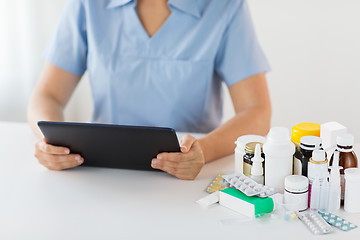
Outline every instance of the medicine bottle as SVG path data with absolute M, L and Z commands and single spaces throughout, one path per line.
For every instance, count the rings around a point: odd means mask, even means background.
M 319 181 L 320 189 L 322 185 L 323 187 L 323 181 L 327 181 L 328 173 L 328 159 L 326 158 L 326 154 L 324 150 L 321 150 L 317 149 L 319 150 L 315 150 L 312 152 L 312 156 L 310 159 L 308 163 L 308 168 L 309 188 L 309 207 L 312 193 L 312 185 L 316 177 Z M 321 195 L 320 191 L 318 195 Z
M 283 193 L 284 189 L 284 183 L 285 177 L 292 174 L 293 155 L 295 151 L 295 145 L 291 142 L 290 138 L 289 129 L 282 127 L 272 127 L 267 136 L 266 141 L 263 146 L 263 151 L 265 155 L 265 185 L 267 185 L 276 188 L 279 192 Z
M 349 168 L 344 171 L 345 173 L 345 187 L 346 185 L 344 199 L 345 200 L 344 205 L 344 210 L 348 212 L 356 213 L 360 213 L 360 193 L 359 189 L 360 183 L 360 169 L 358 168 Z
M 297 211 L 305 211 L 308 207 L 308 178 L 304 176 L 294 175 L 290 175 L 285 178 L 285 183 L 284 200 L 285 204 L 291 205 L 291 208 Z
M 294 155 L 293 172 L 293 174 L 300 175 L 302 175 L 302 166 L 298 163 L 301 163 L 299 161 L 295 160 L 295 155 L 299 155 L 300 149 L 300 141 L 302 137 L 307 136 L 315 136 L 320 137 L 320 125 L 316 123 L 308 122 L 302 122 L 304 123 L 300 123 L 293 126 L 291 136 L 291 141 L 295 144 L 296 148 L 296 151 Z
M 255 148 L 257 144 L 260 144 L 261 153 L 261 157 L 264 158 L 265 158 L 262 148 L 263 147 L 263 143 L 259 142 L 250 142 L 245 145 L 245 154 L 243 158 L 243 175 L 244 173 L 247 177 L 251 177 L 251 172 L 252 164 L 253 164 L 252 159 L 255 155 L 254 156 L 255 150 Z M 262 164 L 264 169 L 264 161 Z
M 261 145 L 259 144 L 257 144 L 255 148 L 255 152 L 254 157 L 250 160 L 252 161 L 251 174 L 251 178 L 256 182 L 260 184 L 264 184 L 264 170 L 263 172 L 264 166 L 264 159 L 265 158 L 261 157 Z
M 236 146 L 235 151 L 235 172 L 238 172 L 243 173 L 243 158 L 245 154 L 245 145 L 250 142 L 258 142 L 263 143 L 265 142 L 265 138 L 263 136 L 255 135 L 242 135 L 244 136 L 240 136 L 235 142 Z
M 341 200 L 343 205 L 344 197 L 344 189 L 345 185 L 344 178 L 344 170 L 348 168 L 357 168 L 358 166 L 358 162 L 357 157 L 354 152 L 353 149 L 354 139 L 353 135 L 352 135 L 348 133 L 342 133 L 344 134 L 339 134 L 337 137 L 337 146 L 336 151 L 339 152 L 339 164 L 342 168 L 340 171 L 341 193 Z M 330 166 L 332 166 L 335 152 L 331 157 L 330 162 Z
M 294 155 L 294 174 L 297 175 L 302 175 L 307 177 L 307 171 L 309 159 L 312 157 L 312 152 L 317 149 L 320 149 L 321 145 L 321 139 L 320 137 L 312 136 L 305 136 L 300 139 L 300 149 L 297 149 Z

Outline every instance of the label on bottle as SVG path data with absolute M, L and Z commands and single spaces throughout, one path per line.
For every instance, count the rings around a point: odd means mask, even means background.
M 244 160 L 243 167 L 243 174 L 247 176 L 247 177 L 251 177 L 251 171 L 252 165 L 248 163 L 247 164 Z
M 300 211 L 305 211 L 308 207 L 308 191 L 302 192 L 294 192 L 288 191 L 285 187 L 284 196 L 284 202 L 285 204 L 289 204 L 293 210 Z
M 293 174 L 296 175 L 302 175 L 302 164 L 301 160 L 297 158 L 294 155 L 293 166 L 294 164 Z

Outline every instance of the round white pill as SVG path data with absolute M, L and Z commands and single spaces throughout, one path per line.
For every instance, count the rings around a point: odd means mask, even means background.
M 317 220 L 316 222 L 318 225 L 323 224 L 322 222 Z
M 327 215 L 326 217 L 325 215 L 324 219 L 328 219 Z
M 252 189 L 248 188 L 245 190 L 245 194 L 250 194 L 254 193 Z
M 244 182 L 246 184 L 248 184 L 252 181 L 249 179 L 245 179 Z
M 240 191 L 244 191 L 247 187 L 246 185 L 241 185 L 240 187 Z
M 261 189 L 261 187 L 257 185 L 257 186 L 254 187 L 255 192 L 256 191 L 260 191 Z
M 338 222 L 337 221 L 336 226 L 340 226 L 342 224 Z
M 343 222 L 344 224 L 348 224 L 348 221 L 344 220 Z
M 257 185 L 253 182 L 252 182 L 248 185 L 253 188 L 254 187 Z
M 239 179 L 240 181 L 244 181 L 246 178 L 244 176 L 240 176 Z
M 313 231 L 317 230 L 318 229 L 314 226 L 312 226 L 309 228 Z
M 334 219 L 330 219 L 330 223 L 334 223 L 336 221 Z
M 349 228 L 347 226 L 343 226 L 342 228 L 343 230 L 347 230 Z
M 326 229 L 326 225 L 322 224 L 319 224 L 320 228 L 325 229 Z

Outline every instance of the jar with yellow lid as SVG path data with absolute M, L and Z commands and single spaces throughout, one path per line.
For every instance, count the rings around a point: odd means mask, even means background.
M 306 122 L 305 122 L 294 125 L 292 129 L 291 140 L 295 145 L 296 149 L 293 160 L 293 174 L 298 175 L 302 175 L 307 176 L 307 163 L 308 162 L 304 163 L 303 154 L 301 151 L 301 139 L 305 136 L 311 136 L 320 137 L 320 125 L 316 123 Z M 310 151 L 310 156 L 307 157 L 307 161 L 310 157 L 312 153 Z
M 320 125 L 316 123 L 306 122 L 302 122 L 304 123 L 300 123 L 293 126 L 292 131 L 291 140 L 298 148 L 300 144 L 300 139 L 304 136 L 315 136 L 320 137 Z
M 262 149 L 263 145 L 263 143 L 259 142 L 250 142 L 245 145 L 245 154 L 243 160 L 243 172 L 246 176 L 251 177 L 252 158 L 254 157 L 255 149 L 256 145 L 259 144 L 260 144 L 261 150 L 261 157 L 265 159 L 265 156 Z M 263 169 L 264 167 L 264 161 L 263 164 Z

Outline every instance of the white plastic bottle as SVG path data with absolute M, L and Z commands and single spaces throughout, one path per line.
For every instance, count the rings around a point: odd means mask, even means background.
M 327 181 L 328 171 L 328 161 L 326 157 L 326 154 L 324 150 L 317 149 L 312 152 L 312 156 L 309 161 L 308 164 L 308 173 L 307 175 L 309 179 L 309 200 L 311 199 L 312 193 L 312 186 L 313 182 L 317 176 L 320 183 L 320 186 L 319 193 L 321 197 L 321 192 L 323 188 L 323 190 L 328 192 L 329 190 L 327 183 L 324 182 Z M 310 201 L 309 204 L 310 206 Z
M 276 188 L 279 192 L 283 193 L 284 189 L 284 183 L 285 177 L 292 174 L 293 155 L 295 151 L 295 145 L 291 142 L 290 137 L 289 130 L 284 127 L 274 127 L 270 129 L 265 142 L 263 146 L 263 151 L 265 155 L 265 184 L 272 187 Z
M 251 174 L 251 178 L 255 181 L 260 184 L 264 184 L 264 179 L 262 163 L 264 160 L 261 156 L 261 148 L 260 144 L 257 144 L 255 148 L 255 153 L 253 158 L 251 159 L 253 164 L 252 163 Z
M 329 198 L 329 202 L 328 211 L 331 212 L 338 210 L 340 208 L 341 200 L 341 189 L 340 172 L 341 166 L 339 166 L 339 152 L 335 152 L 334 155 L 333 165 L 328 168 L 331 170 L 330 175 L 330 181 Z
M 319 207 L 320 195 L 320 181 L 318 177 L 318 175 L 313 182 L 312 187 L 311 197 L 310 202 L 310 210 L 314 211 L 318 211 Z
M 359 205 L 360 199 L 360 193 L 359 189 L 360 183 L 360 168 L 349 168 L 344 171 L 345 173 L 345 191 L 344 206 L 344 210 L 348 212 L 355 213 L 360 213 L 360 203 Z
M 319 207 L 320 211 L 325 212 L 329 211 L 328 210 L 329 198 L 329 183 L 326 176 L 326 178 L 320 183 L 320 194 Z
M 263 136 L 253 135 L 242 135 L 244 136 L 240 136 L 235 143 L 237 145 L 235 149 L 235 172 L 238 172 L 243 173 L 243 157 L 245 154 L 245 145 L 250 142 L 259 142 L 263 143 L 265 142 L 265 138 Z

